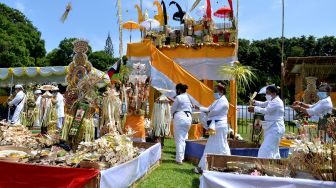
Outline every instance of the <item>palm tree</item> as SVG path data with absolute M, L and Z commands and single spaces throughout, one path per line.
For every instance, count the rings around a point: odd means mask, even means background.
M 249 66 L 247 66 L 240 64 L 237 60 L 232 67 L 232 65 L 224 65 L 220 68 L 219 73 L 230 77 L 235 80 L 236 80 L 237 86 L 240 90 L 241 91 L 244 93 L 246 92 L 246 88 L 249 88 L 251 84 L 253 84 L 256 79 L 257 81 L 257 77 L 255 73 L 254 74 L 255 69 Z
M 241 88 L 239 89 L 244 93 L 246 92 L 246 88 L 248 88 L 252 82 L 253 83 L 257 78 L 257 77 L 254 72 L 255 69 L 251 68 L 253 67 L 241 65 L 237 60 L 233 65 L 224 65 L 220 68 L 219 73 L 223 75 L 228 76 L 235 80 L 234 84 L 236 85 L 234 91 L 230 91 L 230 93 L 234 93 L 235 99 L 235 103 L 233 107 L 234 109 L 234 120 L 233 124 L 234 134 L 234 138 L 236 138 L 237 131 L 237 120 L 236 113 L 235 113 L 237 109 L 237 88 Z

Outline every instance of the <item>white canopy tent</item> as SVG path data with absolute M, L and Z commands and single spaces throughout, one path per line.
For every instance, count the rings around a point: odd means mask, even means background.
M 9 87 L 13 84 L 20 84 L 24 85 L 35 84 L 42 84 L 54 82 L 64 85 L 67 85 L 65 78 L 68 72 L 68 66 L 51 66 L 49 67 L 26 67 L 4 68 L 0 68 L 0 87 Z M 99 69 L 92 68 L 91 74 L 97 75 L 99 77 L 103 77 L 103 81 L 102 85 L 105 85 L 110 82 L 108 75 L 102 71 L 98 70 Z

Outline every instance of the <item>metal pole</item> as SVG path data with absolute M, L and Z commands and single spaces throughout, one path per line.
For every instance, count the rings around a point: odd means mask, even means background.
M 132 29 L 130 29 L 130 43 L 132 43 L 132 36 L 131 38 L 132 34 Z
M 285 3 L 284 0 L 282 0 L 282 39 L 281 56 L 281 98 L 283 101 L 284 97 L 284 15 L 285 5 L 284 7 Z

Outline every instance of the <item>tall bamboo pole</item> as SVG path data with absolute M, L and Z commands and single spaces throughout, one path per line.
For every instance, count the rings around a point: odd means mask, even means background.
M 140 0 L 140 5 L 141 13 L 143 16 L 143 0 Z M 143 37 L 143 32 L 140 27 L 139 31 L 140 29 L 141 37 L 141 41 Z M 140 24 L 140 23 L 139 22 L 139 24 Z
M 123 56 L 123 46 L 122 31 L 122 9 L 121 0 L 118 0 L 118 15 L 119 31 L 119 55 L 121 59 Z
M 233 116 L 234 122 L 234 126 L 233 124 L 234 130 L 234 138 L 235 140 L 238 130 L 237 113 L 237 83 L 235 79 L 234 81 L 230 83 L 233 84 L 232 90 L 233 88 L 234 92 L 234 101 L 235 99 L 234 108 Z M 239 8 L 239 0 L 237 0 L 236 5 L 236 35 L 235 56 L 238 60 L 238 49 L 239 45 L 238 34 L 239 28 L 238 24 Z
M 284 93 L 284 72 L 285 74 L 284 70 L 285 66 L 284 68 L 284 18 L 285 4 L 284 0 L 282 0 L 282 38 L 281 55 L 281 98 L 283 101 Z

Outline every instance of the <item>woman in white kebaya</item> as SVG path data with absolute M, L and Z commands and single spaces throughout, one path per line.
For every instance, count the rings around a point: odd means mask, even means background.
M 188 86 L 180 83 L 176 85 L 176 93 L 177 95 L 171 108 L 171 114 L 173 114 L 174 136 L 174 138 L 176 146 L 176 159 L 175 159 L 177 164 L 182 164 L 184 158 L 185 150 L 186 143 L 185 142 L 188 136 L 188 133 L 192 123 L 192 103 L 186 91 L 188 88 Z
M 230 155 L 230 149 L 227 141 L 227 137 L 229 130 L 229 126 L 227 122 L 227 115 L 229 107 L 229 103 L 225 95 L 226 93 L 226 89 L 224 85 L 218 84 L 215 90 L 214 97 L 215 95 L 216 100 L 207 108 L 204 107 L 196 108 L 203 112 L 207 113 L 207 124 L 209 128 L 208 131 L 209 133 L 209 129 L 214 129 L 213 133 L 209 137 L 205 147 L 203 155 L 199 163 L 198 168 L 195 168 L 194 172 L 199 173 L 205 169 L 205 157 L 207 153 L 215 154 L 219 154 Z

